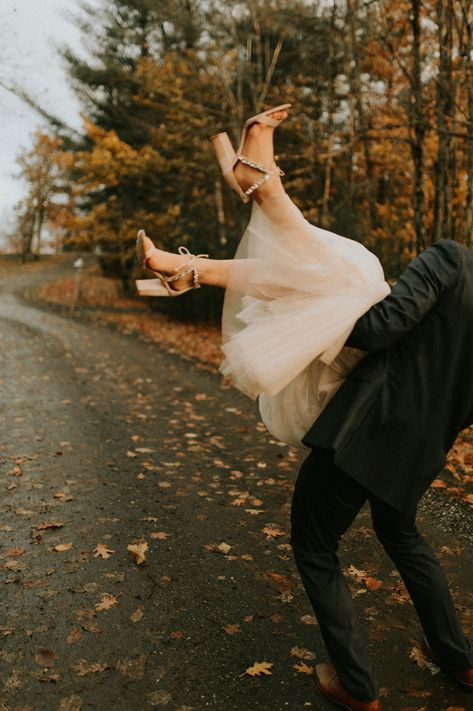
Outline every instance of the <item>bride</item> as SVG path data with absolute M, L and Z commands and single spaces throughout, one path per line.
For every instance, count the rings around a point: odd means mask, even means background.
M 226 289 L 222 320 L 222 349 L 225 357 L 220 369 L 223 374 L 231 376 L 236 387 L 253 399 L 257 399 L 262 419 L 269 431 L 280 440 L 296 446 L 351 370 L 365 354 L 343 345 L 358 318 L 390 292 L 378 259 L 359 243 L 319 228 L 308 222 L 286 193 L 281 180 L 282 171 L 274 164 L 273 131 L 288 115 L 289 103 L 251 117 L 244 126 L 238 151 L 234 151 L 225 132 L 211 138 L 225 179 L 246 203 L 253 197 L 251 217 L 234 259 L 214 260 L 205 255 L 193 255 L 183 246 L 177 254 L 158 249 L 141 229 L 138 234 L 137 251 L 140 264 L 153 272 L 156 278 L 137 281 L 138 293 L 144 296 L 177 296 L 202 284 L 212 284 Z

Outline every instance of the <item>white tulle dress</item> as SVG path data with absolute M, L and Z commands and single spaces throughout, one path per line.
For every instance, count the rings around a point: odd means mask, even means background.
M 343 346 L 357 319 L 390 291 L 378 259 L 359 243 L 310 224 L 286 194 L 282 193 L 263 200 L 261 207 L 254 201 L 250 220 L 232 263 L 222 317 L 222 347 L 225 357 L 221 367 L 221 373 L 231 376 L 236 387 L 252 399 L 257 397 L 262 419 L 269 431 L 279 440 L 296 446 L 341 384 L 346 375 L 365 354 L 360 351 Z

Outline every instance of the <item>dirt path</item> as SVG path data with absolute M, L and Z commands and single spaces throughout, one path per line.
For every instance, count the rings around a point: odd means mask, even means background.
M 13 293 L 25 283 L 21 271 L 0 278 L 0 484 L 1 596 L 0 709 L 39 711 L 145 711 L 149 709 L 271 711 L 334 708 L 317 694 L 307 668 L 324 656 L 321 640 L 296 572 L 288 542 L 290 495 L 300 456 L 264 432 L 253 405 L 196 364 L 131 337 L 41 311 L 18 302 Z M 355 593 L 366 618 L 387 711 L 441 711 L 471 708 L 471 699 L 442 674 L 433 675 L 410 658 L 421 633 L 402 586 L 371 533 L 367 513 L 362 513 L 346 540 L 341 554 Z M 471 512 L 461 504 L 449 503 L 432 493 L 423 505 L 422 526 L 447 566 L 456 600 L 469 633 L 473 636 Z M 244 670 L 263 660 L 272 664 L 272 675 L 253 679 Z M 134 562 L 128 544 L 148 544 L 143 565 Z

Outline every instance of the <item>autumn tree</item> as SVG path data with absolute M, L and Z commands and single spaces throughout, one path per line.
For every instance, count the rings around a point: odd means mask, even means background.
M 63 146 L 69 166 L 72 189 L 58 219 L 67 237 L 109 253 L 125 283 L 132 277 L 134 235 L 139 227 L 146 227 L 158 244 L 173 250 L 180 244 L 221 257 L 232 256 L 249 212 L 223 184 L 207 138 L 220 130 L 228 131 L 236 145 L 244 118 L 267 106 L 289 101 L 294 105 L 283 130 L 276 133 L 276 147 L 289 193 L 312 222 L 362 241 L 379 255 L 389 275 L 395 277 L 407 262 L 434 239 L 449 236 L 470 242 L 473 219 L 473 163 L 472 14 L 469 0 L 349 0 L 339 1 L 279 0 L 209 0 L 205 3 L 194 0 L 112 0 L 95 10 L 84 4 L 79 26 L 88 40 L 89 53 L 84 59 L 66 51 L 69 70 L 85 112 L 86 126 L 82 139 Z
M 45 227 L 53 221 L 58 207 L 58 198 L 62 193 L 64 189 L 62 168 L 64 163 L 64 155 L 61 149 L 61 142 L 58 138 L 39 131 L 35 134 L 33 147 L 22 152 L 17 159 L 19 167 L 18 177 L 22 179 L 26 186 L 26 194 L 16 207 L 16 218 L 17 248 L 23 260 L 32 255 L 38 257 L 41 251 L 42 239 Z

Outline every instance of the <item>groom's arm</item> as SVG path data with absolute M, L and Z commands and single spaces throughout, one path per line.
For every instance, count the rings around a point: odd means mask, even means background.
M 379 351 L 387 347 L 413 329 L 435 304 L 443 293 L 454 284 L 461 264 L 461 248 L 457 243 L 450 240 L 440 240 L 420 254 L 405 270 L 389 295 L 373 307 L 357 321 L 345 345 L 371 352 Z

